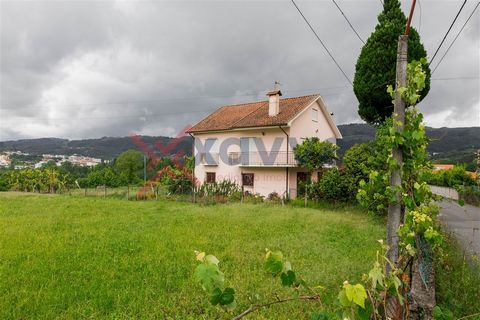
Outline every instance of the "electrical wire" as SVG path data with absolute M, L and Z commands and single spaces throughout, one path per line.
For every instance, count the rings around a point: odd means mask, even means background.
M 450 26 L 447 31 L 438 47 L 435 52 L 432 58 L 429 63 L 429 65 L 432 63 L 437 54 L 439 50 L 443 44 L 450 31 L 455 23 L 457 19 L 464 7 L 467 1 L 468 0 L 464 0 L 463 4 L 462 5 L 456 15 Z
M 194 113 L 209 113 L 214 111 L 218 109 L 218 107 L 213 108 L 202 109 L 192 110 L 187 110 L 170 112 L 158 113 L 147 114 L 127 115 L 100 116 L 82 117 L 75 117 L 75 120 L 100 120 L 121 119 L 136 118 L 141 119 L 141 118 L 145 119 L 167 115 L 171 116 L 176 115 L 182 115 Z M 72 117 L 66 118 L 61 118 L 39 117 L 27 117 L 29 116 L 18 117 L 12 116 L 15 118 L 26 118 L 38 120 L 59 121 L 67 121 L 72 119 Z M 336 93 L 325 94 L 321 95 L 323 97 L 339 95 L 345 94 L 346 90 L 341 91 Z M 348 90 L 350 93 L 350 89 L 348 86 Z
M 362 38 L 358 33 L 352 24 L 349 20 L 348 18 L 342 10 L 335 0 L 332 0 L 335 5 L 343 16 L 349 25 L 350 27 L 356 35 L 360 41 L 364 44 L 365 44 L 365 42 Z
M 421 2 L 422 1 L 418 0 L 419 10 L 419 23 L 418 32 L 419 34 L 421 30 L 422 18 L 422 9 Z
M 291 1 L 310 29 L 314 34 L 317 39 L 323 47 L 333 61 L 337 67 L 341 72 L 348 82 L 349 84 L 353 86 L 352 82 L 345 72 L 341 67 L 334 57 L 330 51 L 326 46 L 312 26 L 300 9 L 297 5 L 294 0 L 291 0 Z
M 432 73 L 432 75 L 442 62 L 445 57 L 448 53 L 450 49 L 453 45 L 459 36 L 462 32 L 469 21 L 474 14 L 476 10 L 480 4 L 480 2 L 477 2 L 477 4 L 474 8 L 469 16 L 459 31 L 443 55 L 438 63 L 433 70 Z
M 141 100 L 133 100 L 102 102 L 86 103 L 63 105 L 55 105 L 55 107 L 68 108 L 89 107 L 98 106 L 113 105 L 117 105 L 146 104 L 161 102 L 170 102 L 186 100 L 217 99 L 233 98 L 244 97 L 255 97 L 259 95 L 258 93 L 251 93 L 253 94 L 231 95 L 207 96 L 180 97 L 164 98 Z M 285 92 L 298 92 L 319 91 L 335 89 L 349 88 L 351 86 L 345 85 L 341 86 L 320 87 L 307 89 L 299 89 L 283 90 L 285 94 Z M 12 106 L 12 108 L 0 108 L 0 110 L 6 111 L 9 110 L 17 110 L 21 108 L 22 110 L 29 109 L 36 109 L 49 106 L 45 105 L 35 105 L 33 106 Z

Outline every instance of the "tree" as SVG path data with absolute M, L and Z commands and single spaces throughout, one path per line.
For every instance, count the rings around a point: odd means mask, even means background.
M 295 146 L 293 150 L 294 152 L 295 158 L 298 162 L 300 166 L 307 168 L 311 172 L 317 170 L 321 168 L 326 164 L 337 158 L 336 153 L 338 146 L 327 141 L 321 141 L 316 137 L 311 138 L 306 138 L 302 143 Z
M 407 19 L 402 11 L 398 0 L 385 0 L 383 10 L 378 17 L 378 24 L 362 49 L 356 65 L 356 70 L 354 80 L 354 92 L 359 102 L 359 108 L 358 112 L 362 119 L 369 123 L 376 124 L 384 122 L 393 112 L 392 98 L 386 91 L 387 85 L 394 85 L 395 78 L 397 47 L 398 36 L 404 32 Z M 419 60 L 427 56 L 419 35 L 415 29 L 411 28 L 408 40 L 408 61 Z M 430 70 L 427 66 L 426 71 L 427 76 L 425 86 L 421 93 L 420 101 L 426 96 L 429 91 L 430 85 Z
M 342 161 L 346 171 L 348 175 L 352 178 L 352 182 L 353 182 L 357 188 L 359 183 L 362 180 L 368 180 L 369 173 L 371 169 L 369 166 L 369 161 L 374 155 L 374 145 L 373 141 L 368 143 L 356 144 L 346 151 L 343 157 Z
M 130 149 L 126 151 L 119 155 L 115 162 L 115 166 L 117 170 L 121 174 L 125 176 L 128 184 L 131 184 L 138 180 L 138 172 L 142 169 L 143 165 L 143 154 L 138 151 Z
M 327 141 L 321 141 L 316 137 L 311 138 L 306 138 L 302 143 L 295 146 L 293 150 L 295 158 L 298 162 L 301 167 L 307 168 L 310 174 L 315 170 L 321 169 L 324 165 L 328 163 L 337 158 L 336 155 L 336 151 L 338 150 L 338 146 Z M 305 192 L 305 205 L 307 205 L 307 192 Z

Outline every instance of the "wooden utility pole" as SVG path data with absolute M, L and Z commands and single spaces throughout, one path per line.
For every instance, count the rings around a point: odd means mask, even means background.
M 399 249 L 397 231 L 403 221 L 402 207 L 401 202 L 401 192 L 397 191 L 395 195 L 396 203 L 389 203 L 388 212 L 387 235 L 387 244 L 389 248 L 387 256 L 392 263 L 396 263 L 398 259 Z M 400 35 L 398 41 L 396 69 L 396 89 L 406 86 L 406 69 L 407 63 L 408 35 Z M 394 104 L 393 125 L 396 132 L 403 132 L 405 117 L 405 103 L 397 89 L 396 91 Z M 391 172 L 390 181 L 390 187 L 399 188 L 403 182 L 401 177 L 403 162 L 403 156 L 401 147 L 395 147 L 392 152 L 393 157 L 398 167 Z M 387 263 L 387 272 L 390 272 L 390 267 Z
M 407 66 L 408 40 L 408 36 L 415 6 L 417 0 L 413 0 L 404 35 L 400 35 L 398 39 L 396 70 L 395 97 L 393 119 L 393 125 L 395 132 L 403 133 L 405 121 L 405 102 L 399 93 L 398 88 L 407 86 L 407 76 L 406 72 Z M 401 203 L 401 192 L 397 191 L 395 195 L 396 203 L 390 203 L 388 209 L 387 236 L 387 244 L 389 248 L 387 253 L 387 257 L 393 264 L 397 263 L 399 252 L 399 238 L 397 232 L 404 218 L 404 210 Z M 403 154 L 401 147 L 395 147 L 392 151 L 392 155 L 397 165 L 396 169 L 392 170 L 390 178 L 390 186 L 396 188 L 400 188 L 402 183 Z M 388 263 L 386 267 L 386 272 L 389 273 L 391 268 Z

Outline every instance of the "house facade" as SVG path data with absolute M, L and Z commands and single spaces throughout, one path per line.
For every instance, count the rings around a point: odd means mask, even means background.
M 295 160 L 293 149 L 297 143 L 301 143 L 303 138 L 312 137 L 317 137 L 322 141 L 327 140 L 333 143 L 340 139 L 341 135 L 332 117 L 320 95 L 313 95 L 282 99 L 280 90 L 274 90 L 267 93 L 268 100 L 221 107 L 195 125 L 187 132 L 194 137 L 194 147 L 195 163 L 194 174 L 199 184 L 229 180 L 237 182 L 243 190 L 265 196 L 275 192 L 281 197 L 288 196 L 294 199 L 297 195 L 299 182 L 307 179 L 307 170 L 299 166 Z M 315 172 L 311 177 L 314 181 L 318 178 Z

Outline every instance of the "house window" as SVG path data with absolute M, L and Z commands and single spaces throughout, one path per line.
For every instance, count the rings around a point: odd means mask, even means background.
M 242 173 L 242 185 L 244 186 L 248 186 L 253 187 L 254 185 L 254 174 L 252 173 Z
M 215 183 L 216 181 L 216 173 L 214 172 L 206 172 L 206 183 Z
M 318 122 L 318 110 L 313 108 L 312 109 L 312 121 Z

